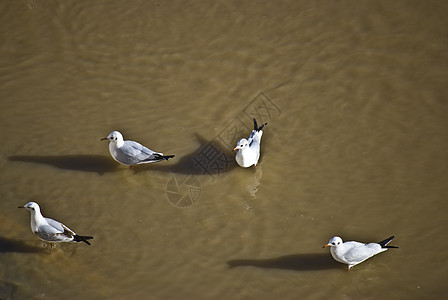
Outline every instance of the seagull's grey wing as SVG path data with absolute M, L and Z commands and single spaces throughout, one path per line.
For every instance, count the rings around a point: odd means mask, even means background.
M 263 132 L 261 131 L 257 131 L 253 130 L 249 138 L 249 146 L 251 147 L 255 147 L 259 148 L 260 142 L 261 144 L 261 139 Z
M 250 143 L 251 144 L 256 133 L 256 132 L 257 131 L 253 130 L 250 135 L 247 139 L 247 140 L 249 144 L 250 147 Z
M 45 241 L 52 242 L 68 242 L 73 240 L 74 232 L 60 222 L 54 220 L 49 218 L 45 218 L 46 224 L 43 224 L 37 227 L 34 233 L 40 238 Z
M 49 226 L 50 226 L 56 230 L 60 233 L 64 232 L 64 229 L 63 224 L 50 218 L 45 218 Z
M 372 246 L 369 244 L 365 244 L 357 242 L 349 242 L 351 247 L 344 255 L 344 257 L 347 261 L 352 262 L 360 262 L 378 253 L 377 248 L 381 248 L 378 244 L 379 247 Z
M 143 160 L 148 158 L 149 157 L 153 156 L 153 155 L 158 152 L 153 151 L 146 147 L 136 142 L 134 142 L 130 144 L 130 150 L 135 156 L 139 157 L 139 159 Z
M 163 155 L 161 154 L 153 151 L 144 146 L 137 142 L 131 141 L 125 141 L 124 145 L 120 148 L 121 154 L 125 156 L 126 157 L 126 161 L 128 161 L 132 164 L 136 164 L 140 162 L 149 160 L 157 158 L 155 154 Z

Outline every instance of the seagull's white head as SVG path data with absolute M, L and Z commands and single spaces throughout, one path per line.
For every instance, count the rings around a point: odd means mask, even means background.
M 39 212 L 40 210 L 40 209 L 39 205 L 35 202 L 29 202 L 23 206 L 18 207 L 21 208 L 26 208 L 26 209 L 31 211 L 32 212 Z
M 323 246 L 324 248 L 327 247 L 335 247 L 342 244 L 343 242 L 343 241 L 340 237 L 336 236 L 332 238 L 331 238 L 329 242 L 327 242 L 329 243 Z
M 244 139 L 239 140 L 235 148 L 234 149 L 234 150 L 243 149 L 249 147 L 249 144 L 247 140 L 243 138 Z
M 100 139 L 103 140 L 109 140 L 111 142 L 118 143 L 122 143 L 123 141 L 123 137 L 121 133 L 117 131 L 112 131 L 107 137 Z

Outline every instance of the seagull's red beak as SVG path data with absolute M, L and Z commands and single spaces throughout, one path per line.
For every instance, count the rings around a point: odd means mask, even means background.
M 327 244 L 322 247 L 323 248 L 325 248 L 330 246 L 331 245 Z
M 105 137 L 100 140 L 100 141 L 105 140 L 107 140 L 107 137 Z
M 232 150 L 234 151 L 238 150 L 238 147 L 236 147 Z

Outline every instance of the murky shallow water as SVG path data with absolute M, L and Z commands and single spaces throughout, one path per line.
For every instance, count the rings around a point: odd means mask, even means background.
M 284 299 L 379 299 L 446 298 L 446 240 L 448 112 L 446 85 L 447 73 L 447 5 L 442 2 L 319 1 L 190 3 L 146 1 L 29 1 L 2 1 L 0 115 L 2 145 L 0 181 L 0 298 L 13 299 Z M 92 246 L 73 244 L 59 246 L 50 254 L 29 229 L 29 213 L 15 208 L 29 201 L 39 202 L 45 215 L 60 220 L 82 234 L 95 235 Z M 128 138 L 177 157 L 165 163 L 137 167 L 134 173 L 110 159 L 106 142 L 98 141 L 112 130 L 119 130 Z M 347 272 L 344 265 L 334 262 L 327 249 L 320 248 L 335 234 L 347 240 L 378 241 L 395 234 L 394 245 L 401 246 L 369 260 Z M 230 150 L 236 141 L 250 131 L 252 118 L 269 123 L 263 134 L 261 163 L 254 169 L 236 168 Z

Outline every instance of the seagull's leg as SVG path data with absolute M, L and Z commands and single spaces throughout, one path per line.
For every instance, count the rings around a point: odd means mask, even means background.
M 49 247 L 49 252 L 51 253 L 53 249 L 54 246 L 53 243 L 47 242 L 47 244 Z

